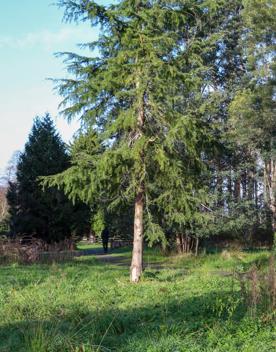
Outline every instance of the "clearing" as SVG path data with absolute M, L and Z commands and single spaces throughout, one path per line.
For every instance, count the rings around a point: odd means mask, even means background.
M 95 253 L 66 263 L 23 265 L 14 264 L 0 267 L 0 352 L 91 352 L 97 351 L 162 352 L 225 351 L 262 352 L 275 350 L 276 331 L 272 314 L 252 311 L 247 308 L 242 298 L 240 284 L 232 274 L 235 270 L 246 271 L 254 264 L 261 268 L 266 267 L 269 251 L 243 252 L 239 251 L 229 252 L 226 257 L 218 253 L 201 255 L 197 258 L 190 256 L 165 257 L 156 250 L 145 249 L 145 262 L 146 268 L 141 283 L 134 285 L 129 282 L 129 273 L 130 249 L 119 249 L 106 256 Z

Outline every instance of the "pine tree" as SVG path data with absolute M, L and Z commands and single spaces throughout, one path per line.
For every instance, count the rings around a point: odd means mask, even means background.
M 178 206 L 176 220 L 180 225 L 186 223 L 185 213 L 190 214 L 195 205 L 191 200 L 191 194 L 196 192 L 199 183 L 198 174 L 201 167 L 201 154 L 204 135 L 201 120 L 202 91 L 208 84 L 208 74 L 210 67 L 202 58 L 215 48 L 216 31 L 223 5 L 221 1 L 190 1 L 184 2 L 156 1 L 150 2 L 142 0 L 136 1 L 124 0 L 115 5 L 102 6 L 92 1 L 81 0 L 77 1 L 61 0 L 60 5 L 65 7 L 65 19 L 70 20 L 88 20 L 93 25 L 98 25 L 102 28 L 99 40 L 87 46 L 92 50 L 97 49 L 98 57 L 82 57 L 71 53 L 67 54 L 68 69 L 75 75 L 75 79 L 63 80 L 59 85 L 59 91 L 65 98 L 63 111 L 69 120 L 78 116 L 87 130 L 94 130 L 96 142 L 93 156 L 90 160 L 90 171 L 74 166 L 62 175 L 48 179 L 48 184 L 63 185 L 68 194 L 77 194 L 94 203 L 104 197 L 109 208 L 113 208 L 124 199 L 134 204 L 134 240 L 131 270 L 131 280 L 136 283 L 141 275 L 144 232 L 144 223 L 154 231 L 147 231 L 149 236 L 165 238 L 160 224 L 154 224 L 154 208 L 172 215 L 174 206 Z M 89 179 L 89 184 L 82 191 L 83 179 Z M 88 164 L 88 159 L 84 157 L 84 161 Z M 158 236 L 154 233 L 158 228 Z
M 48 242 L 57 242 L 69 237 L 71 237 L 75 225 L 79 219 L 75 218 L 77 213 L 72 204 L 62 192 L 54 188 L 43 190 L 39 183 L 39 177 L 55 174 L 63 171 L 69 167 L 69 157 L 64 144 L 56 131 L 54 124 L 49 115 L 42 118 L 36 118 L 33 125 L 28 141 L 25 146 L 25 150 L 20 156 L 17 167 L 16 177 L 16 181 L 10 183 L 8 194 L 8 199 L 10 207 L 10 217 L 11 229 L 19 234 L 24 234 L 33 235 Z

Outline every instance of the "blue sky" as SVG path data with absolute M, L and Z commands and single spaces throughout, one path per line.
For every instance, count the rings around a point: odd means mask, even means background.
M 89 42 L 97 39 L 97 30 L 92 28 L 87 24 L 67 24 L 62 21 L 63 11 L 52 4 L 54 0 L 16 0 L 8 1 L 0 0 L 1 4 L 0 19 L 0 151 L 0 175 L 4 170 L 14 151 L 23 149 L 33 122 L 34 117 L 49 112 L 55 120 L 56 124 L 64 139 L 68 141 L 77 129 L 77 123 L 73 123 L 69 126 L 58 114 L 58 105 L 61 99 L 53 90 L 53 83 L 45 79 L 50 77 L 57 78 L 63 78 L 67 75 L 65 67 L 61 60 L 54 57 L 54 52 L 67 51 L 78 52 L 77 43 Z

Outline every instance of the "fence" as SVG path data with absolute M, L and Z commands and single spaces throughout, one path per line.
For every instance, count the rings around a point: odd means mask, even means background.
M 110 248 L 112 249 L 130 246 L 133 244 L 133 240 L 131 236 L 112 235 L 109 239 Z M 87 241 L 89 243 L 96 243 L 101 244 L 102 242 L 102 241 L 101 237 L 97 236 L 93 236 L 92 238 L 88 238 Z
M 10 264 L 15 262 L 22 263 L 46 263 L 70 261 L 77 257 L 93 254 L 90 249 L 76 250 L 72 241 L 66 240 L 64 242 L 50 245 L 38 239 L 30 237 L 25 237 L 14 239 L 0 238 L 0 265 Z M 132 245 L 132 240 L 124 238 L 123 240 L 120 236 L 112 236 L 109 241 L 111 249 L 120 248 Z M 95 242 L 101 243 L 101 239 L 97 238 Z
M 61 243 L 49 245 L 41 240 L 35 238 L 29 237 L 23 237 L 15 239 L 10 239 L 4 238 L 0 239 L 0 264 L 7 264 L 15 262 L 24 263 L 46 262 L 57 261 L 64 261 L 73 259 L 74 257 L 82 255 L 81 251 L 74 250 L 74 246 L 72 241 L 66 240 Z M 63 250 L 66 248 L 68 250 Z

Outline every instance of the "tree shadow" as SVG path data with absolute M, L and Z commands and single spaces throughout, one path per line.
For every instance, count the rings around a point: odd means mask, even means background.
M 142 300 L 140 305 L 130 309 L 118 308 L 114 302 L 106 309 L 87 310 L 86 305 L 80 306 L 72 305 L 66 308 L 67 314 L 62 313 L 53 315 L 50 320 L 40 321 L 33 320 L 17 322 L 0 327 L 0 352 L 28 351 L 28 344 L 35 340 L 44 341 L 46 351 L 50 350 L 59 352 L 73 351 L 72 346 L 76 348 L 82 346 L 105 346 L 107 351 L 147 351 L 146 346 L 151 343 L 157 343 L 161 339 L 166 340 L 174 336 L 178 338 L 172 351 L 177 350 L 177 343 L 184 343 L 186 338 L 190 338 L 195 345 L 201 346 L 203 352 L 206 341 L 206 335 L 210 330 L 227 323 L 229 319 L 228 307 L 226 303 L 224 308 L 217 306 L 215 302 L 227 301 L 230 292 L 223 291 L 218 294 L 216 291 L 203 295 L 184 298 L 172 298 L 166 303 L 153 302 L 144 306 Z M 235 334 L 235 328 L 246 312 L 245 308 L 240 304 L 231 318 L 232 333 Z M 159 294 L 166 294 L 164 287 Z M 140 346 L 138 350 L 133 346 Z M 239 296 L 235 292 L 236 298 Z

